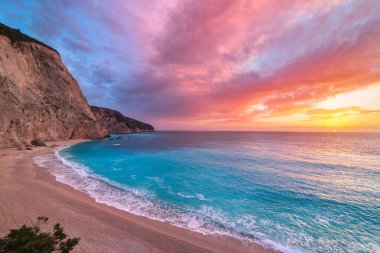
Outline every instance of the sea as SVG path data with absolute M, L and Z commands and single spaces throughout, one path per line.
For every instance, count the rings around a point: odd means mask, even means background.
M 380 253 L 380 133 L 338 133 L 230 132 L 181 132 L 159 131 L 126 135 L 113 135 L 108 139 L 83 142 L 56 151 L 55 154 L 36 158 L 38 164 L 47 168 L 59 181 L 87 194 L 99 202 L 138 215 L 161 221 L 204 234 L 231 236 L 243 241 L 253 241 L 284 252 L 331 252 Z

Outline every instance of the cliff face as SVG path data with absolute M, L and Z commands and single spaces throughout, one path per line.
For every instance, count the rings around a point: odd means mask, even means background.
M 154 127 L 152 125 L 141 122 L 131 118 L 125 116 L 118 111 L 106 108 L 91 106 L 91 110 L 100 123 L 107 129 L 109 133 L 116 134 L 122 134 L 138 132 L 150 131 L 154 131 Z
M 37 138 L 45 140 L 63 140 L 73 138 L 84 138 L 93 139 L 105 137 L 108 133 L 106 129 L 96 120 L 77 82 L 68 71 L 61 61 L 60 56 L 55 50 L 15 30 L 0 24 L 0 147 L 11 147 L 30 144 L 32 140 Z

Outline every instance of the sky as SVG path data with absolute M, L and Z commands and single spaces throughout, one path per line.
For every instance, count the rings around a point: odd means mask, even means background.
M 0 21 L 48 44 L 60 52 L 62 60 L 79 83 L 90 104 L 116 109 L 128 116 L 151 123 L 159 130 L 227 130 L 250 131 L 371 131 L 380 132 L 380 0 L 213 0 L 125 0 L 46 0 L 42 1 L 0 0 Z

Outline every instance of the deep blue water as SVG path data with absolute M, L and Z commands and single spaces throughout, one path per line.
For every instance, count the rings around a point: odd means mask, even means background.
M 95 141 L 77 144 L 57 152 L 61 161 L 70 166 L 52 171 L 58 179 L 86 192 L 100 202 L 137 214 L 164 221 L 206 234 L 221 234 L 232 235 L 243 239 L 256 240 L 287 252 L 380 252 L 380 134 L 336 133 L 285 133 L 241 132 L 156 132 L 120 136 L 124 139 Z

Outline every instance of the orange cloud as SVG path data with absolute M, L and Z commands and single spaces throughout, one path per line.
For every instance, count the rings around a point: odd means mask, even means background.
M 306 113 L 312 120 L 317 119 L 324 119 L 339 118 L 347 116 L 352 116 L 365 114 L 376 113 L 380 113 L 380 110 L 369 110 L 363 109 L 359 107 L 344 107 L 346 108 L 328 109 L 324 109 L 320 108 L 307 110 Z
M 63 58 L 78 79 L 90 101 L 99 105 L 114 107 L 126 114 L 152 123 L 159 129 L 242 129 L 247 130 L 266 129 L 271 130 L 312 128 L 317 130 L 329 120 L 344 118 L 344 125 L 369 126 L 380 129 L 380 122 L 377 111 L 373 112 L 363 107 L 358 99 L 355 104 L 335 106 L 346 108 L 333 111 L 315 108 L 322 102 L 344 93 L 357 91 L 380 83 L 380 2 L 355 0 L 350 1 L 298 0 L 235 0 L 197 1 L 193 0 L 151 1 L 144 3 L 138 0 L 122 1 L 111 0 L 106 3 L 93 1 L 68 1 L 55 8 L 55 3 L 42 3 L 38 1 L 29 5 L 22 4 L 26 16 L 35 17 L 25 26 L 36 27 L 35 32 L 46 36 L 41 38 L 52 39 L 52 47 L 64 47 Z M 61 25 L 63 19 L 68 30 L 63 31 Z M 27 13 L 28 6 L 32 9 Z

